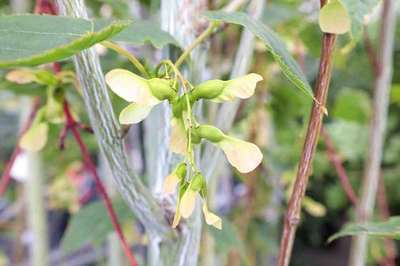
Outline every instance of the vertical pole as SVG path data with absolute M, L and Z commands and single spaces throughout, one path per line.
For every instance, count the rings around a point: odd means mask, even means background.
M 374 208 L 379 179 L 383 150 L 387 121 L 387 117 L 389 101 L 389 96 L 393 71 L 393 61 L 394 39 L 396 27 L 396 14 L 395 1 L 389 0 L 385 0 L 383 4 L 379 43 L 377 58 L 379 68 L 375 81 L 375 86 L 373 96 L 373 115 L 370 124 L 370 131 L 369 148 L 364 171 L 364 177 L 358 209 L 358 222 L 365 222 L 371 217 Z M 362 234 L 353 238 L 349 265 L 356 266 L 361 266 L 365 265 L 368 238 L 366 234 Z

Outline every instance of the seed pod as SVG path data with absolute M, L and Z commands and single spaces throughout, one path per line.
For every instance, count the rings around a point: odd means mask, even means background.
M 199 192 L 203 189 L 202 188 L 206 185 L 206 183 L 205 179 L 201 173 L 197 173 L 192 179 L 190 183 L 190 184 L 189 188 L 194 191 Z
M 222 92 L 225 85 L 225 82 L 221 80 L 211 80 L 204 82 L 199 85 L 195 87 L 190 96 L 191 102 L 195 102 L 199 99 L 213 99 L 219 96 Z
M 153 79 L 148 80 L 151 92 L 157 99 L 162 100 L 166 100 L 166 99 L 171 101 L 177 94 L 175 90 L 171 87 L 170 82 L 169 80 L 157 78 L 153 78 Z
M 223 132 L 219 129 L 213 126 L 209 125 L 201 125 L 197 127 L 195 131 L 201 138 L 204 138 L 212 142 L 216 143 L 221 141 L 225 136 Z

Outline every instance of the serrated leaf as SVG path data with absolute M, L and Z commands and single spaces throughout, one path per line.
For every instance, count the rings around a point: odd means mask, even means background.
M 134 21 L 134 22 L 117 34 L 110 39 L 116 42 L 121 42 L 134 45 L 143 45 L 147 43 L 151 44 L 155 47 L 159 49 L 169 44 L 179 47 L 178 42 L 168 33 L 160 29 L 160 28 L 157 24 L 150 21 Z M 99 29 L 110 23 L 109 21 L 105 20 L 95 20 L 95 28 Z
M 342 34 L 346 33 L 350 30 L 351 22 L 349 15 L 347 10 L 339 0 L 331 0 L 321 9 L 319 17 L 319 24 L 322 31 L 326 33 L 338 34 Z
M 287 50 L 285 45 L 278 35 L 267 26 L 260 22 L 252 18 L 248 15 L 242 12 L 233 12 L 229 13 L 221 11 L 209 11 L 204 13 L 205 17 L 213 21 L 221 21 L 240 25 L 246 28 L 263 41 L 267 48 L 274 58 L 277 61 L 286 77 L 297 87 L 307 95 L 313 98 L 313 93 L 306 77 L 297 63 Z
M 55 61 L 67 58 L 84 49 L 88 48 L 97 43 L 109 38 L 118 33 L 130 23 L 125 21 L 115 22 L 106 25 L 94 32 L 94 23 L 88 20 L 76 18 L 57 16 L 25 15 L 15 15 L 11 16 L 0 16 L 0 31 L 2 34 L 0 41 L 0 67 L 32 66 Z
M 400 239 L 400 216 L 392 216 L 389 220 L 381 222 L 352 223 L 347 224 L 337 233 L 331 236 L 328 240 L 329 243 L 336 239 L 344 236 L 348 236 L 357 235 L 365 233 L 370 236 L 377 237 L 384 237 L 396 239 Z
M 63 251 L 67 253 L 79 249 L 82 245 L 89 244 L 99 244 L 105 241 L 109 233 L 114 230 L 107 212 L 102 201 L 98 201 L 90 204 L 80 210 L 72 217 L 62 240 L 61 247 Z M 130 210 L 122 200 L 117 200 L 113 202 L 113 206 L 120 223 L 126 222 L 133 217 Z
M 380 1 L 381 0 L 341 0 L 342 4 L 344 5 L 348 12 L 350 16 L 351 20 L 351 34 L 353 38 L 357 40 L 361 37 L 363 29 L 363 26 L 365 22 L 365 16 L 371 12 L 377 5 Z

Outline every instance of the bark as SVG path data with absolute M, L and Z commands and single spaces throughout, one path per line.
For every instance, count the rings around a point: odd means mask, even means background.
M 284 229 L 282 235 L 278 265 L 282 266 L 288 266 L 290 262 L 296 230 L 300 220 L 301 208 L 311 170 L 311 168 L 322 124 L 322 119 L 325 112 L 325 105 L 329 87 L 333 59 L 332 56 L 335 44 L 336 35 L 324 33 L 322 41 L 322 49 L 318 76 L 315 85 L 315 99 L 312 108 L 302 152 L 298 168 L 293 191 L 289 201 L 288 208 L 285 216 Z M 325 1 L 321 1 L 321 8 L 325 3 Z
M 363 185 L 362 185 L 360 201 L 358 207 L 358 222 L 364 222 L 370 219 L 374 208 L 379 179 L 387 121 L 387 117 L 389 101 L 389 96 L 393 71 L 393 57 L 396 15 L 395 1 L 389 0 L 385 0 L 383 4 L 379 43 L 377 58 L 379 67 L 375 81 L 373 99 L 373 111 L 372 119 L 370 123 L 370 136 L 368 148 L 369 148 L 365 165 Z M 368 239 L 366 234 L 361 235 L 353 238 L 350 261 L 350 265 L 355 266 L 365 265 Z
M 152 237 L 168 238 L 172 236 L 173 232 L 165 218 L 162 210 L 150 193 L 138 177 L 132 170 L 128 162 L 120 132 L 120 127 L 115 118 L 98 57 L 93 48 L 84 51 L 74 56 L 74 63 L 78 79 L 82 88 L 84 100 L 91 124 L 100 148 L 109 166 L 114 178 L 117 188 L 138 219 L 145 227 L 151 238 Z M 57 0 L 61 14 L 76 17 L 87 18 L 87 12 L 83 0 Z

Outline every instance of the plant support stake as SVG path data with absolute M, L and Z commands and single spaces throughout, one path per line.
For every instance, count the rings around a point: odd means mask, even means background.
M 311 170 L 311 166 L 315 152 L 322 123 L 322 119 L 325 112 L 325 106 L 331 74 L 332 62 L 332 56 L 335 44 L 336 36 L 335 34 L 324 33 L 322 40 L 321 56 L 318 75 L 315 86 L 315 100 L 313 103 L 305 140 L 299 164 L 293 192 L 290 198 L 284 224 L 284 228 L 280 246 L 279 261 L 279 266 L 289 266 L 296 230 L 300 220 L 301 207 Z M 325 3 L 325 1 L 321 1 L 321 8 Z

